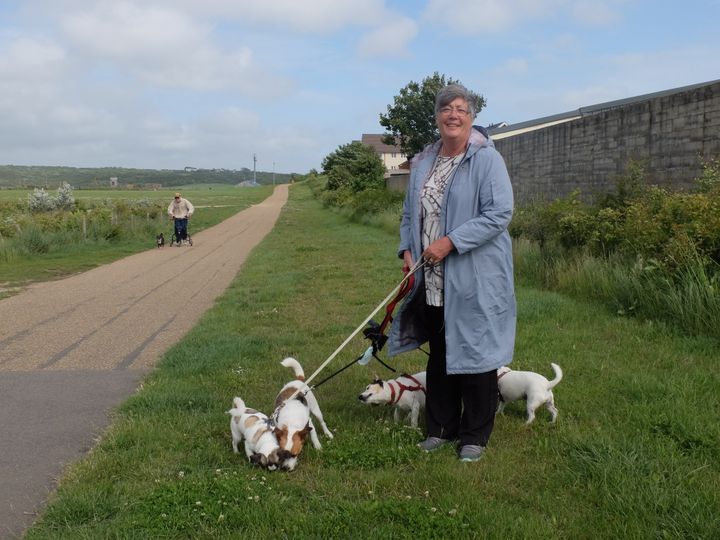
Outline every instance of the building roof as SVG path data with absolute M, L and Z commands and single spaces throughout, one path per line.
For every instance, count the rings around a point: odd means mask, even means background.
M 636 96 L 583 107 L 575 110 L 543 117 L 514 124 L 507 124 L 503 127 L 489 127 L 488 130 L 494 139 L 499 139 L 520 133 L 534 130 L 613 109 L 677 93 L 688 91 L 718 83 L 720 79 L 711 81 Z
M 389 145 L 384 143 L 383 140 L 384 134 L 362 134 L 361 138 L 361 142 L 375 149 L 378 154 L 398 153 L 402 153 L 398 145 Z

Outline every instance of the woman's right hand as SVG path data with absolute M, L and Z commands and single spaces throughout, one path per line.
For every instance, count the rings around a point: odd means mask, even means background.
M 403 264 L 402 270 L 404 274 L 407 274 L 413 266 L 414 264 L 411 252 L 410 250 L 405 250 L 403 255 L 403 259 L 404 263 Z

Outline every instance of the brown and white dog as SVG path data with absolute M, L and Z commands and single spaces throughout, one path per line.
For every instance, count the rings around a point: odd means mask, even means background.
M 395 379 L 384 381 L 376 377 L 374 381 L 366 387 L 364 391 L 357 398 L 364 403 L 374 405 L 389 405 L 394 406 L 393 416 L 396 423 L 400 421 L 401 410 L 409 411 L 408 418 L 412 427 L 417 427 L 420 410 L 425 407 L 426 392 L 425 388 L 426 382 L 426 372 L 422 371 L 413 375 L 403 374 Z
M 293 471 L 297 462 L 297 458 L 301 452 L 308 435 L 310 435 L 313 445 L 317 449 L 321 449 L 322 447 L 312 421 L 311 414 L 318 420 L 326 436 L 332 440 L 333 436 L 325 422 L 317 400 L 312 392 L 304 382 L 305 378 L 303 369 L 296 359 L 289 357 L 280 362 L 285 367 L 293 368 L 295 380 L 290 381 L 282 388 L 275 401 L 276 408 L 273 418 L 275 425 L 275 432 L 281 449 L 287 451 L 290 457 L 286 457 L 281 464 L 282 468 Z M 288 399 L 296 393 L 293 399 Z
M 543 404 L 551 414 L 551 421 L 555 423 L 558 413 L 554 401 L 552 389 L 562 380 L 563 372 L 557 364 L 550 363 L 555 373 L 555 378 L 550 381 L 543 376 L 534 372 L 526 371 L 515 371 L 505 366 L 497 370 L 498 381 L 499 403 L 497 412 L 501 414 L 507 402 L 526 399 L 527 420 L 526 424 L 532 423 L 535 417 L 535 410 Z
M 290 457 L 280 447 L 269 418 L 264 414 L 256 410 L 246 407 L 244 401 L 239 397 L 234 397 L 233 402 L 233 407 L 226 412 L 231 415 L 231 422 L 232 448 L 235 453 L 239 453 L 238 444 L 244 440 L 245 453 L 251 463 L 273 470 L 277 469 L 284 458 Z

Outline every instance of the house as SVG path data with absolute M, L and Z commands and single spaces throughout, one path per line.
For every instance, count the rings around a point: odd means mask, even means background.
M 379 156 L 387 171 L 392 171 L 398 169 L 407 159 L 400 149 L 398 145 L 388 145 L 383 142 L 384 134 L 362 134 L 360 142 L 373 148 Z

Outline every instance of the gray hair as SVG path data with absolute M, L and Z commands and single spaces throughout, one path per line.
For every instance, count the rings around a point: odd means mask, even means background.
M 455 84 L 450 84 L 442 88 L 437 94 L 435 104 L 435 114 L 437 115 L 443 107 L 447 106 L 453 101 L 458 98 L 463 99 L 467 104 L 469 116 L 474 119 L 477 114 L 477 95 L 470 91 L 462 85 L 457 83 Z

